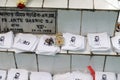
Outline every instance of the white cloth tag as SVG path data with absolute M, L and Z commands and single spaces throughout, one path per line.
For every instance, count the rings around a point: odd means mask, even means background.
M 82 36 L 68 33 L 64 33 L 63 36 L 65 40 L 65 42 L 63 46 L 62 45 L 62 50 L 73 50 L 71 51 L 84 50 L 85 48 L 85 38 Z
M 120 80 L 120 74 L 117 74 L 117 80 Z
M 56 46 L 55 45 L 55 36 L 50 36 L 45 35 L 41 36 L 41 37 L 39 41 L 39 43 L 36 49 L 36 54 L 49 55 L 54 55 L 59 52 L 60 52 L 60 48 Z
M 50 73 L 46 72 L 31 72 L 30 76 L 30 80 L 52 80 L 52 77 Z
M 8 72 L 7 80 L 28 80 L 28 71 L 23 69 L 10 69 Z
M 105 32 L 103 33 L 90 33 L 87 35 L 89 47 L 90 47 L 91 51 L 107 51 L 111 49 L 111 46 L 110 39 L 107 33 Z

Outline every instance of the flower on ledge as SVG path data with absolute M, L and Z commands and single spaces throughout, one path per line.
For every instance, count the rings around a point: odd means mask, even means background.
M 18 2 L 17 7 L 21 9 L 25 8 L 26 4 L 28 0 L 18 0 Z

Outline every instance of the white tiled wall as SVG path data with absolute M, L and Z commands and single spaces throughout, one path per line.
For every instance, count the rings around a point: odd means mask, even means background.
M 17 65 L 18 69 L 19 68 L 25 69 L 24 68 L 30 71 L 37 71 L 37 67 L 36 56 L 35 54 L 15 54 Z
M 13 53 L 0 52 L 0 69 L 5 69 L 16 68 L 14 58 Z

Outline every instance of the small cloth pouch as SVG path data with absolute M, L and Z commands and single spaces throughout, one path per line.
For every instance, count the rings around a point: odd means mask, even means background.
M 60 48 L 59 47 L 55 45 L 55 36 L 52 36 L 44 35 L 40 37 L 39 43 L 36 49 L 36 54 L 47 55 L 54 55 L 59 52 L 60 52 Z
M 63 35 L 65 42 L 63 46 L 62 45 L 62 50 L 68 50 L 75 51 L 84 50 L 85 48 L 85 38 L 82 36 L 68 33 L 64 33 Z
M 52 80 L 52 75 L 50 73 L 46 72 L 31 72 L 30 76 L 30 80 Z
M 88 43 L 91 51 L 108 51 L 112 48 L 111 47 L 110 39 L 107 33 L 105 32 L 103 33 L 90 33 L 87 35 L 88 39 Z
M 28 71 L 23 69 L 10 69 L 8 72 L 7 80 L 28 80 Z

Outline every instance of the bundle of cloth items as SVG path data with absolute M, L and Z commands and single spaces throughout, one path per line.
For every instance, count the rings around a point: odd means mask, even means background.
M 71 73 L 70 72 L 63 74 L 57 74 L 53 76 L 53 80 L 93 80 L 92 76 L 88 73 L 84 73 L 77 71 L 75 71 Z
M 78 51 L 86 49 L 85 48 L 85 38 L 82 36 L 74 34 L 68 33 L 63 33 L 63 36 L 65 40 L 63 41 L 65 41 L 64 44 L 61 49 L 64 50 Z
M 55 36 L 42 35 L 40 38 L 38 45 L 36 49 L 36 54 L 47 55 L 54 55 L 59 52 L 60 52 L 60 48 L 59 47 L 55 45 Z
M 111 39 L 113 47 L 113 48 L 116 52 L 120 53 L 120 36 L 114 36 L 116 37 L 112 37 Z
M 28 71 L 23 69 L 12 69 L 8 70 L 7 80 L 28 80 Z
M 30 76 L 30 80 L 52 80 L 52 75 L 48 72 L 31 72 Z
M 109 51 L 111 48 L 110 38 L 106 32 L 102 33 L 90 33 L 87 35 L 88 41 L 89 46 L 91 51 Z

